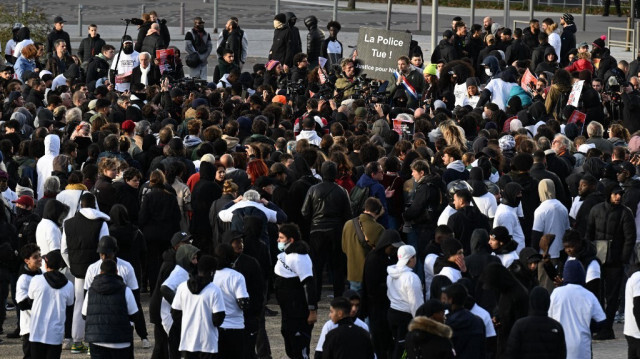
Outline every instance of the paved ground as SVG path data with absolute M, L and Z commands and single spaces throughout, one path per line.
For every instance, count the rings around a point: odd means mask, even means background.
M 622 324 L 614 324 L 617 339 L 608 341 L 596 342 L 593 343 L 593 358 L 620 359 L 626 358 L 627 345 L 622 334 Z M 267 318 L 267 332 L 270 340 L 272 351 L 272 357 L 277 359 L 286 357 L 284 350 L 284 344 L 280 332 L 280 316 Z M 18 339 L 8 339 L 3 335 L 4 343 L 0 344 L 0 356 L 4 359 L 18 359 L 22 358 L 22 352 L 21 341 Z M 314 349 L 320 333 L 322 326 L 328 318 L 328 305 L 330 300 L 325 296 L 329 294 L 327 290 L 319 305 L 318 322 L 314 327 L 312 339 L 312 348 Z M 146 350 L 142 349 L 140 340 L 135 335 L 135 357 L 140 359 L 151 358 L 151 349 Z M 148 295 L 143 294 L 142 297 L 143 306 L 147 320 L 148 331 L 150 335 L 149 340 L 153 343 L 153 329 L 148 320 Z M 4 326 L 5 332 L 13 330 L 16 319 L 15 312 L 10 312 Z M 68 351 L 63 351 L 62 359 L 74 359 L 86 357 L 84 355 L 72 354 Z M 270 308 L 279 311 L 279 307 L 274 302 L 269 304 Z

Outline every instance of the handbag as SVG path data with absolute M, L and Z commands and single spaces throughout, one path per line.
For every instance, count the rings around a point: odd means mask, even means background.
M 374 248 L 373 247 L 367 240 L 365 235 L 363 231 L 361 222 L 359 221 L 359 217 L 356 217 L 352 219 L 356 234 L 356 236 L 360 244 L 363 248 L 365 252 L 365 255 L 369 253 L 369 251 Z
M 597 253 L 596 255 L 599 260 L 603 264 L 606 262 L 611 241 L 607 240 L 594 240 L 595 244 Z
M 185 61 L 188 67 L 193 68 L 194 68 L 200 65 L 201 63 L 200 57 L 198 53 L 197 52 L 193 52 L 186 57 Z

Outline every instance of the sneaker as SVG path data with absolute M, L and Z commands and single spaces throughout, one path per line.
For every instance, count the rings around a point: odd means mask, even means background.
M 72 345 L 71 343 L 71 339 L 67 338 L 66 337 L 63 341 L 62 348 L 64 350 L 70 350 Z
M 89 349 L 81 342 L 77 342 L 79 343 L 74 343 L 71 347 L 71 353 L 74 354 L 79 354 L 88 352 Z
M 265 316 L 268 317 L 273 317 L 278 315 L 279 314 L 278 311 L 271 310 L 270 308 L 266 307 L 265 308 Z
M 19 330 L 17 327 L 14 331 L 10 332 L 6 335 L 7 338 L 14 339 L 20 338 L 20 335 Z
M 13 304 L 7 303 L 5 306 L 6 311 L 11 311 L 15 310 L 15 306 Z
M 595 340 L 600 341 L 607 340 L 611 340 L 615 339 L 615 336 L 613 330 L 603 330 L 599 332 L 594 334 L 593 333 L 592 339 Z
M 143 338 L 145 339 L 142 339 L 142 347 L 143 349 L 147 349 L 151 348 L 151 345 L 148 339 L 147 338 Z

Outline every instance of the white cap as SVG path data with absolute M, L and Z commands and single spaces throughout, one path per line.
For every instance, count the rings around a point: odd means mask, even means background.
M 590 144 L 588 144 L 584 143 L 578 147 L 578 152 L 586 154 L 590 148 L 591 149 L 596 148 L 596 145 L 592 143 Z
M 397 265 L 398 267 L 405 266 L 406 266 L 410 259 L 416 255 L 416 251 L 414 247 L 410 245 L 402 245 L 398 250 L 397 254 L 398 260 Z
M 52 72 L 51 72 L 47 70 L 43 70 L 39 72 L 39 76 L 41 80 L 43 76 L 47 74 L 53 75 Z

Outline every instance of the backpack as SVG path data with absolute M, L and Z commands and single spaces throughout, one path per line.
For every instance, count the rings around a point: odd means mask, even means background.
M 558 100 L 555 104 L 552 114 L 552 115 L 558 120 L 562 119 L 564 106 L 565 107 L 566 106 L 568 101 L 570 92 L 561 92 L 559 96 Z
M 370 191 L 369 187 L 360 187 L 356 185 L 351 191 L 350 196 L 350 203 L 352 215 L 357 216 L 362 213 L 363 213 L 364 209 L 364 205 L 366 201 L 369 197 Z

